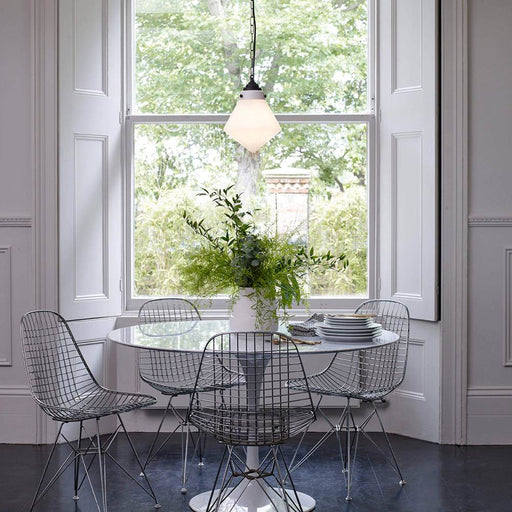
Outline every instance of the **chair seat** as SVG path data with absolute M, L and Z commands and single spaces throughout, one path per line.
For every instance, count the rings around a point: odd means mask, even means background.
M 109 415 L 122 413 L 155 404 L 156 400 L 153 396 L 142 394 L 119 392 L 99 387 L 92 391 L 73 396 L 65 403 L 57 405 L 45 404 L 41 405 L 44 410 L 48 414 L 55 420 L 63 422 L 68 422 L 83 421 L 89 419 L 93 419 Z
M 288 387 L 295 390 L 307 392 L 308 388 L 310 392 L 322 395 L 335 396 L 371 401 L 380 399 L 392 391 L 393 388 L 371 389 L 367 389 L 358 383 L 357 387 L 354 382 L 344 382 L 334 379 L 327 373 L 309 376 L 307 379 L 293 379 L 288 382 Z
M 170 395 L 174 396 L 192 394 L 195 388 L 199 392 L 206 392 L 224 389 L 233 386 L 241 385 L 245 383 L 245 379 L 243 375 L 227 370 L 223 372 L 214 372 L 212 368 L 210 371 L 202 372 L 196 386 L 197 375 L 181 376 L 181 380 L 170 380 L 163 378 L 154 379 L 146 375 L 140 377 L 148 384 L 165 395 Z
M 283 443 L 301 431 L 315 419 L 314 413 L 311 409 L 299 408 L 280 409 L 266 408 L 260 408 L 255 411 L 246 407 L 231 407 L 224 409 L 220 408 L 215 410 L 207 408 L 196 409 L 192 411 L 189 417 L 189 421 L 200 430 L 210 433 L 219 441 L 232 445 L 259 446 L 271 446 Z

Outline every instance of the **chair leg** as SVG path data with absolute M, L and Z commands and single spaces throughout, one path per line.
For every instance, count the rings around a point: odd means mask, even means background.
M 76 455 L 74 463 L 74 494 L 73 499 L 77 502 L 79 499 L 78 493 L 79 485 L 79 479 L 80 459 L 80 455 Z M 82 427 L 84 422 L 80 421 L 79 426 L 79 433 L 77 443 L 77 448 L 76 450 L 77 454 L 81 454 Z
M 35 505 L 39 500 L 43 496 L 38 496 L 42 486 L 52 458 L 54 454 L 57 444 L 59 438 L 64 424 L 61 423 L 56 437 L 50 453 L 47 460 L 41 477 L 29 510 L 32 512 Z
M 155 502 L 154 508 L 158 509 L 162 507 L 161 506 L 158 501 L 150 482 L 146 474 L 145 470 L 137 452 L 121 418 L 120 414 L 117 414 L 118 419 L 128 441 L 131 449 L 137 461 L 138 465 L 142 472 L 148 486 L 149 491 L 143 488 L 154 500 Z
M 233 453 L 233 447 L 227 447 L 227 453 L 228 455 L 218 494 L 217 499 L 215 506 L 215 512 L 219 512 L 222 504 L 223 499 L 228 488 L 229 483 L 232 479 L 230 478 L 226 481 L 227 475 L 230 469 Z M 212 497 L 214 491 L 212 491 Z
M 151 446 L 143 466 L 143 469 L 145 469 L 166 443 L 170 436 L 169 435 L 155 452 L 154 451 L 155 447 L 166 417 L 171 407 L 171 403 L 174 396 L 170 396 L 167 406 L 163 414 L 161 419 L 157 430 L 153 438 Z M 144 476 L 144 472 L 141 472 L 140 476 Z
M 406 484 L 406 482 L 402 474 L 396 457 L 394 452 L 390 441 L 382 420 L 375 404 L 373 401 L 372 403 L 382 431 L 385 437 L 386 442 L 390 453 L 392 457 L 395 467 L 399 475 L 400 479 L 399 484 L 402 486 Z
M 294 452 L 294 454 L 290 462 L 289 467 L 293 469 L 295 460 L 302 445 L 304 439 L 306 435 L 309 431 L 311 425 L 308 425 L 307 427 L 302 434 L 299 440 L 299 442 Z M 315 408 L 315 414 L 318 414 L 319 409 L 321 403 L 323 399 L 323 395 L 321 395 L 319 400 Z
M 102 497 L 102 506 L 103 512 L 107 512 L 107 499 L 106 480 L 106 476 L 105 459 L 101 444 L 99 422 L 99 418 L 96 418 L 96 424 L 97 452 L 99 467 L 99 472 L 101 489 Z
M 280 466 L 278 460 L 277 448 L 272 446 L 272 450 L 275 463 L 275 470 L 277 471 L 278 481 L 277 479 L 282 495 L 282 499 L 285 505 L 286 512 L 291 512 L 289 501 L 289 497 L 284 485 L 285 485 L 285 478 L 290 477 L 289 472 L 283 477 Z
M 299 496 L 291 476 L 291 472 L 290 468 L 287 463 L 280 446 L 275 447 L 276 467 L 279 477 L 283 481 L 282 489 L 283 494 L 286 501 L 286 507 L 293 508 L 293 511 L 296 512 L 302 511 L 302 507 Z M 284 466 L 285 473 L 284 480 L 282 478 L 277 456 L 279 455 Z M 292 488 L 291 491 L 296 501 L 294 501 L 284 487 L 284 483 L 288 481 Z
M 172 401 L 175 395 L 170 398 L 161 419 L 157 430 L 153 438 L 152 443 L 143 467 L 145 471 L 150 462 L 152 461 L 176 431 L 181 427 L 182 474 L 182 483 L 181 494 L 187 494 L 186 483 L 188 478 L 187 469 L 188 460 L 189 442 L 192 435 L 186 421 L 172 405 Z M 178 423 L 174 430 L 168 433 L 162 443 L 155 449 L 159 435 L 160 435 L 165 419 L 171 410 Z M 199 432 L 197 443 L 193 452 L 199 454 L 199 466 L 204 466 L 203 457 L 205 440 L 201 443 L 202 434 Z M 141 471 L 140 476 L 144 476 L 144 472 Z
M 352 468 L 351 465 L 351 451 L 350 432 L 351 424 L 350 426 L 351 413 L 351 409 L 350 398 L 348 398 L 346 410 L 347 410 L 346 419 L 347 432 L 346 439 L 346 453 L 347 491 L 346 501 L 348 502 L 352 500 L 351 493 Z
M 339 430 L 339 426 L 342 425 L 344 417 L 346 413 L 346 409 L 343 409 L 339 420 L 337 425 L 334 425 L 329 419 L 322 409 L 318 408 L 316 413 L 322 415 L 330 427 L 330 428 L 327 432 L 323 434 L 322 438 L 316 442 L 314 446 L 297 462 L 293 466 L 290 462 L 290 472 L 294 471 L 307 461 L 329 438 Z M 297 453 L 297 449 L 294 455 L 294 460 Z
M 226 446 L 223 452 L 223 454 L 220 462 L 218 468 L 214 482 L 213 487 L 213 489 L 210 495 L 206 510 L 209 511 L 211 510 L 211 507 L 214 503 L 213 497 L 221 472 L 224 462 L 228 453 L 228 447 Z M 220 494 L 220 489 L 219 492 Z
M 182 484 L 181 493 L 186 495 L 187 491 L 186 487 L 187 473 L 187 469 L 188 451 L 190 432 L 190 426 L 187 424 L 181 424 L 181 434 L 182 456 Z
M 199 468 L 204 466 L 204 456 L 206 445 L 206 438 L 207 440 L 206 434 L 200 431 L 199 430 L 197 439 L 198 447 L 198 451 L 197 449 L 199 461 L 198 464 Z

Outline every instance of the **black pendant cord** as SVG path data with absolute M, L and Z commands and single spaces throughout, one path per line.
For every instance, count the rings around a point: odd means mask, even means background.
M 255 0 L 251 0 L 251 35 L 252 39 L 251 44 L 251 69 L 250 80 L 254 82 L 255 64 L 256 42 L 257 27 L 256 26 L 255 3 Z
M 244 87 L 243 91 L 261 91 L 261 89 L 254 79 L 255 73 L 256 42 L 257 29 L 256 28 L 255 0 L 251 0 L 251 13 L 250 26 L 251 40 L 250 53 L 251 63 L 250 80 L 248 84 Z

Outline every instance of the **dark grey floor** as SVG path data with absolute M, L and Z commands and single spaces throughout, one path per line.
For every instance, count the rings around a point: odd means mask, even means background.
M 345 503 L 345 489 L 334 440 L 329 441 L 310 461 L 294 474 L 294 481 L 298 489 L 313 496 L 317 501 L 317 512 L 512 512 L 512 447 L 464 447 L 442 446 L 393 435 L 393 442 L 408 484 L 402 489 L 398 484 L 398 479 L 381 454 L 367 442 L 362 440 L 354 480 L 353 502 Z M 178 442 L 172 442 L 151 466 L 149 472 L 163 511 L 180 512 L 188 511 L 188 500 L 196 494 L 209 489 L 212 483 L 221 449 L 214 441 L 208 441 L 207 462 L 204 468 L 194 467 L 188 485 L 188 496 L 182 496 L 179 491 L 180 450 Z M 21 445 L 0 445 L 0 512 L 26 511 L 50 448 Z M 150 499 L 114 467 L 109 467 L 109 512 L 148 512 L 154 510 Z M 95 508 L 90 490 L 84 485 L 80 500 L 76 506 L 72 500 L 72 475 L 69 470 L 35 509 L 41 512 L 94 512 Z M 113 448 L 118 457 L 135 471 L 135 461 L 129 457 L 124 439 L 120 439 Z M 133 434 L 136 445 L 143 454 L 149 448 L 150 434 Z M 310 445 L 317 439 L 317 434 L 310 434 L 306 443 Z M 58 454 L 62 461 L 68 448 L 61 446 Z M 383 438 L 375 434 L 376 441 L 380 444 Z M 290 454 L 291 446 L 285 449 Z

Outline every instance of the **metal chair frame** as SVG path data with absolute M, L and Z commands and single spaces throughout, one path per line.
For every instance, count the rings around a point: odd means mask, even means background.
M 193 456 L 198 455 L 199 459 L 198 467 L 204 466 L 204 450 L 207 436 L 200 436 L 195 440 L 186 419 L 172 404 L 173 399 L 179 396 L 193 394 L 201 354 L 159 351 L 150 349 L 139 349 L 139 373 L 142 380 L 164 395 L 170 397 L 163 413 L 144 464 L 144 469 L 151 463 L 175 433 L 181 429 L 182 484 L 181 493 L 187 493 L 186 484 L 189 474 L 187 467 L 189 444 L 191 438 L 193 446 Z M 161 322 L 171 322 L 191 320 L 201 320 L 200 313 L 192 302 L 184 298 L 173 297 L 148 300 L 140 307 L 138 315 L 138 324 L 147 324 Z M 163 441 L 156 449 L 157 442 L 166 418 L 169 413 L 173 415 L 177 423 L 176 427 L 166 435 Z M 205 385 L 203 390 L 208 390 Z
M 200 386 L 193 391 L 188 420 L 199 429 L 211 435 L 226 446 L 214 483 L 214 490 L 220 479 L 220 489 L 211 493 L 205 512 L 219 511 L 226 497 L 235 496 L 235 505 L 249 483 L 257 479 L 269 500 L 278 511 L 275 501 L 279 497 L 288 512 L 302 511 L 298 494 L 292 481 L 289 468 L 279 446 L 303 431 L 316 419 L 311 395 L 308 390 L 295 391 L 286 384 L 293 379 L 305 379 L 305 372 L 300 355 L 292 339 L 275 332 L 235 332 L 215 335 L 209 340 L 204 350 L 197 378 L 198 383 L 213 371 L 218 387 L 209 395 L 199 398 Z M 249 450 L 263 446 L 269 449 L 262 461 L 250 459 Z M 244 382 L 236 386 L 229 386 L 231 374 L 244 374 Z M 236 447 L 246 447 L 246 461 L 237 453 Z M 288 480 L 293 488 L 286 492 L 285 485 Z M 273 487 L 270 482 L 276 482 L 278 490 Z M 236 497 L 240 487 L 242 492 Z
M 107 512 L 107 491 L 106 464 L 107 458 L 117 466 L 134 482 L 155 501 L 155 509 L 160 506 L 120 414 L 156 403 L 156 398 L 149 395 L 121 392 L 108 389 L 98 384 L 87 364 L 65 319 L 57 313 L 45 309 L 26 313 L 21 320 L 20 331 L 23 342 L 23 354 L 32 396 L 36 404 L 54 420 L 61 423 L 30 507 L 31 512 L 70 465 L 74 464 L 74 501 L 79 499 L 78 493 L 86 479 L 89 483 L 98 512 Z M 129 473 L 109 451 L 120 430 L 124 432 L 145 480 L 144 486 Z M 59 438 L 72 450 L 54 474 L 44 486 L 44 484 Z M 116 415 L 120 423 L 105 443 L 101 441 L 99 423 L 100 417 Z M 90 469 L 96 457 L 98 458 L 101 492 L 101 507 L 90 477 Z M 79 435 L 75 446 L 62 432 L 64 424 L 79 422 Z M 96 433 L 89 433 L 83 423 L 87 420 L 96 420 Z M 80 466 L 83 466 L 83 475 L 80 479 Z M 88 438 L 85 448 L 81 443 Z M 86 462 L 86 456 L 91 456 L 90 460 Z
M 400 478 L 399 485 L 404 485 L 405 481 L 381 417 L 376 406 L 377 401 L 385 402 L 385 397 L 401 384 L 405 376 L 408 352 L 410 318 L 408 308 L 402 303 L 392 300 L 374 299 L 363 302 L 354 313 L 373 315 L 376 322 L 381 323 L 384 329 L 397 333 L 400 337 L 396 343 L 383 347 L 336 354 L 325 369 L 316 374 L 308 376 L 309 388 L 311 392 L 321 395 L 316 407 L 316 412 L 328 423 L 329 429 L 321 438 L 299 461 L 295 462 L 306 433 L 303 433 L 290 464 L 292 472 L 297 469 L 308 460 L 325 441 L 336 434 L 347 490 L 346 500 L 350 502 L 352 477 L 359 439 L 361 432 L 376 447 L 383 453 L 381 449 L 368 434 L 365 429 L 373 417 L 377 418 L 385 439 L 391 458 L 387 457 Z M 347 404 L 343 409 L 337 422 L 333 423 L 321 408 L 323 396 L 337 396 L 347 398 Z M 357 425 L 353 417 L 351 399 L 357 399 L 372 405 L 372 410 L 361 424 Z M 346 432 L 345 452 L 344 454 L 341 432 Z M 298 381 L 289 385 L 300 389 L 304 384 Z M 351 430 L 354 434 L 351 440 Z

